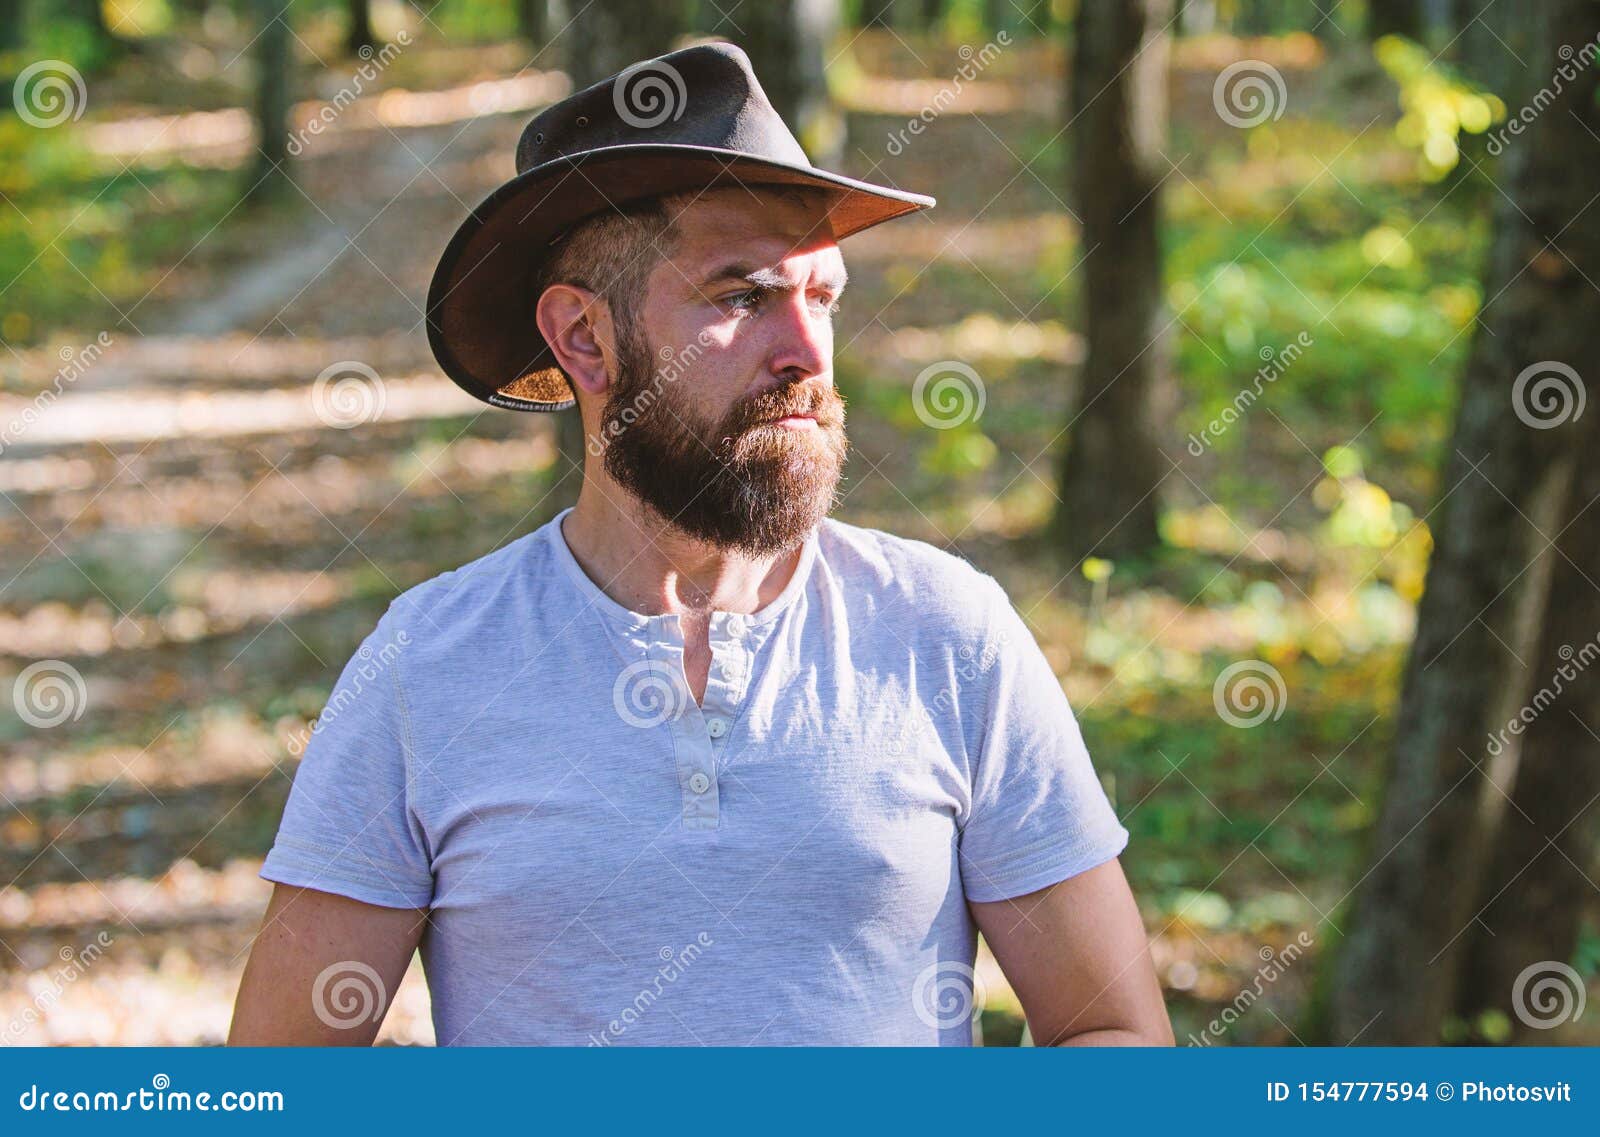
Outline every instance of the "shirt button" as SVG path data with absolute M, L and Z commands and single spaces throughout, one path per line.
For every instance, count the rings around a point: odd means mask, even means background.
M 712 717 L 707 724 L 708 733 L 714 740 L 723 737 L 726 733 L 728 729 L 728 723 L 726 719 L 719 717 Z
M 737 680 L 742 673 L 742 665 L 735 659 L 727 659 L 720 664 L 719 672 L 723 678 L 732 681 Z
M 710 779 L 702 772 L 697 771 L 689 778 L 688 783 L 690 789 L 696 794 L 704 794 L 710 787 Z

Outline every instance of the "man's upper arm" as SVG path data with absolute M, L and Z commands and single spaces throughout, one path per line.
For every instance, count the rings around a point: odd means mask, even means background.
M 232 1046 L 371 1045 L 419 941 L 427 919 L 427 909 L 387 908 L 312 889 L 279 884 L 275 888 L 243 976 L 228 1042 Z
M 1037 1045 L 1092 1044 L 1172 1045 L 1173 1036 L 1138 910 L 1118 860 L 1112 860 L 1041 890 L 1011 899 L 970 904 L 973 916 L 1023 1007 Z
M 315 725 L 295 774 L 278 832 L 259 875 L 275 883 L 334 893 L 372 905 L 394 908 L 427 908 L 433 897 L 432 851 L 416 795 L 420 779 L 414 774 L 409 705 L 402 688 L 401 671 L 413 646 L 403 606 L 396 600 L 348 660 Z
M 960 825 L 960 863 L 964 893 L 970 901 L 993 902 L 1035 891 L 1106 862 L 1121 853 L 1129 838 L 1098 778 L 1075 717 L 1060 682 L 1026 624 L 998 583 L 988 578 L 980 591 L 987 612 L 983 641 L 968 648 L 970 679 L 960 690 L 968 721 L 971 798 Z
M 399 602 L 392 605 L 347 662 L 319 718 L 295 775 L 278 833 L 259 874 L 277 885 L 241 985 L 230 1042 L 238 1044 L 369 1045 L 419 940 L 433 894 L 431 858 L 422 821 L 413 807 L 412 746 L 399 665 L 412 644 Z

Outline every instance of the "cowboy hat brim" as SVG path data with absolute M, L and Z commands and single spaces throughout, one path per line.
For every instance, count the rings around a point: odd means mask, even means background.
M 572 392 L 534 320 L 533 278 L 553 242 L 574 225 L 605 210 L 648 198 L 725 186 L 796 185 L 835 191 L 827 215 L 836 240 L 893 218 L 933 206 L 936 199 L 816 169 L 709 146 L 658 143 L 615 145 L 563 156 L 534 167 L 502 184 L 473 210 L 451 238 L 434 273 L 428 295 L 426 319 L 430 346 L 448 376 L 475 397 L 497 406 L 526 411 L 557 411 L 574 405 Z

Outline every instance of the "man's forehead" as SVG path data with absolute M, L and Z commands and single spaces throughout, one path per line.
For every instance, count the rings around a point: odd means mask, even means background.
M 802 200 L 782 194 L 733 188 L 714 190 L 700 196 L 676 215 L 674 226 L 678 234 L 672 259 L 686 274 L 701 274 L 734 260 L 765 268 L 778 268 L 784 261 L 806 257 L 819 268 L 841 270 L 844 262 L 829 223 L 823 199 Z

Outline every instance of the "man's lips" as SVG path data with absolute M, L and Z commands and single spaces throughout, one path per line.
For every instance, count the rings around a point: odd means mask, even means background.
M 751 428 L 771 426 L 792 430 L 814 430 L 825 423 L 821 411 L 785 409 L 779 412 L 762 417 L 752 423 Z
M 775 425 L 783 429 L 797 430 L 816 429 L 818 425 L 817 419 L 812 415 L 803 413 L 786 415 L 770 421 L 772 425 Z
M 827 430 L 836 431 L 843 427 L 843 406 L 819 398 L 808 403 L 799 401 L 762 407 L 758 410 L 753 407 L 744 430 L 772 427 L 783 430 L 802 432 Z

